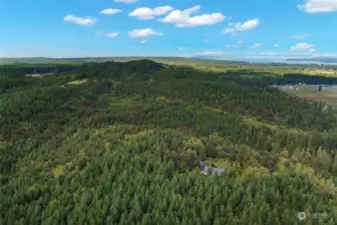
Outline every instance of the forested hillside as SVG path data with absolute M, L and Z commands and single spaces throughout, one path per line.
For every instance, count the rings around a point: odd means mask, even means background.
M 149 60 L 122 62 L 88 63 L 81 65 L 7 65 L 0 68 L 0 224 L 94 224 L 134 224 L 249 225 L 337 224 L 337 137 L 335 111 L 319 103 L 301 100 L 269 87 L 276 79 L 267 74 L 251 74 L 250 78 L 237 72 L 211 73 L 159 64 Z M 199 161 L 204 161 L 206 165 L 226 169 L 222 175 L 203 175 L 199 170 Z M 281 82 L 304 81 L 312 78 L 290 75 L 276 78 Z M 297 214 L 302 211 L 307 213 L 307 220 L 299 220 Z M 54 73 L 39 77 L 27 77 L 26 74 Z M 324 216 L 313 218 L 314 212 Z

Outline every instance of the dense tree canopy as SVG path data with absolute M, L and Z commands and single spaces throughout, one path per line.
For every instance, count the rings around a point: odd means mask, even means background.
M 239 76 L 211 73 L 159 64 L 149 60 L 142 60 L 123 63 L 89 63 L 79 66 L 50 65 L 44 72 L 33 65 L 15 65 L 0 67 L 1 85 L 6 91 L 0 93 L 0 224 L 206 224 L 254 225 L 275 224 L 327 224 L 332 225 L 337 223 L 337 154 L 337 140 L 335 112 L 331 109 L 325 110 L 323 104 L 306 102 L 266 86 L 274 79 L 265 74 L 257 75 L 250 79 Z M 207 165 L 227 169 L 221 176 L 212 175 L 206 176 L 199 172 L 199 161 L 204 161 Z M 56 73 L 42 78 L 27 78 L 25 67 L 34 73 Z M 307 220 L 298 220 L 297 212 L 307 212 Z M 313 218 L 315 212 L 326 217 Z M 152 84 L 146 81 L 152 79 Z

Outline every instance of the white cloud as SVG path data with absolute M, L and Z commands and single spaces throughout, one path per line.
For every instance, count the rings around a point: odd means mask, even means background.
M 241 40 L 236 43 L 241 44 L 244 42 Z
M 253 45 L 249 47 L 253 49 L 254 49 L 262 47 L 262 44 L 260 43 L 256 43 Z
M 135 10 L 130 13 L 129 12 L 129 16 L 136 17 L 139 19 L 147 20 L 148 19 L 152 19 L 156 17 L 154 16 L 160 16 L 165 14 L 173 10 L 173 7 L 169 6 L 159 6 L 161 7 L 152 8 L 154 9 L 144 7 L 135 9 Z
M 182 11 L 180 10 L 175 10 L 173 11 L 163 19 L 160 19 L 161 22 L 166 23 L 171 23 L 176 25 L 176 27 L 192 27 L 204 25 L 213 25 L 222 22 L 226 17 L 220 13 L 219 12 L 208 14 L 203 14 L 195 16 L 191 16 L 191 14 L 199 11 L 200 9 L 200 5 L 196 5 L 191 8 L 186 9 Z
M 101 11 L 100 10 L 100 14 L 111 15 L 113 15 L 121 12 L 121 10 L 119 9 L 118 9 L 109 8 L 105 9 Z
M 186 49 L 184 47 L 180 47 L 176 50 L 180 51 L 184 51 Z
M 274 48 L 279 48 L 279 44 L 274 44 Z
M 255 19 L 249 20 L 243 23 L 230 23 L 227 25 L 232 26 L 223 30 L 224 33 L 234 33 L 240 31 L 244 31 L 251 30 L 255 28 L 259 25 L 259 19 L 257 18 Z
M 226 33 L 232 33 L 236 32 L 236 29 L 234 28 L 226 28 L 226 30 L 225 28 L 223 32 Z
M 147 44 L 148 43 L 147 40 L 143 40 L 138 43 L 142 44 Z
M 307 13 L 327 13 L 337 11 L 337 1 L 335 0 L 305 0 L 305 3 L 301 5 L 297 5 L 298 8 L 303 11 Z
M 299 35 L 295 35 L 291 38 L 298 39 L 304 39 L 310 37 L 310 34 L 301 34 Z
M 140 0 L 114 0 L 114 2 L 123 3 L 128 3 L 126 4 L 135 3 L 139 1 Z
M 68 22 L 72 22 L 80 25 L 88 26 L 96 24 L 98 21 L 99 20 L 89 17 L 84 18 L 80 17 L 77 17 L 73 15 L 69 14 L 64 17 L 64 21 Z
M 221 51 L 205 51 L 200 53 L 198 53 L 202 55 L 213 56 L 224 55 L 225 53 Z
M 134 29 L 133 31 L 129 31 L 128 33 L 131 38 L 142 38 L 146 37 L 159 35 L 163 35 L 163 33 L 154 30 L 149 28 L 145 28 L 147 29 Z
M 241 25 L 240 23 L 236 24 L 235 26 L 237 30 L 242 31 L 253 29 L 258 26 L 259 22 L 259 21 L 257 18 L 252 20 L 247 21 Z
M 107 33 L 106 36 L 110 38 L 116 38 L 119 34 L 119 32 L 114 32 L 112 33 Z
M 299 43 L 295 45 L 290 47 L 289 50 L 292 51 L 300 51 L 309 50 L 314 48 L 314 45 L 306 43 Z
M 313 48 L 308 51 L 312 52 L 315 52 L 317 50 Z

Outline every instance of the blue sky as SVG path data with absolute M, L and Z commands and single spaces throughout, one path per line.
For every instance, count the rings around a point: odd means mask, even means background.
M 335 24 L 337 20 L 337 0 L 159 0 L 60 0 L 56 1 L 36 0 L 1 0 L 0 7 L 0 57 L 68 57 L 131 56 L 193 56 L 197 55 L 212 56 L 231 59 L 236 58 L 259 58 L 268 57 L 279 58 L 319 56 L 336 56 L 337 50 L 337 30 Z

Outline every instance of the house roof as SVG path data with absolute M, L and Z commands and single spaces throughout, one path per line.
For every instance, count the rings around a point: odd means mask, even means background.
M 201 172 L 205 174 L 206 175 L 210 174 L 211 173 L 218 173 L 216 174 L 220 175 L 227 169 L 221 168 L 217 168 L 205 166 L 204 167 Z

